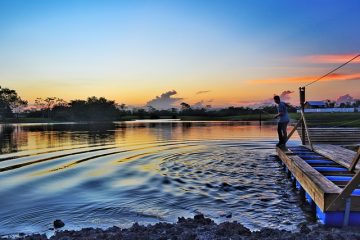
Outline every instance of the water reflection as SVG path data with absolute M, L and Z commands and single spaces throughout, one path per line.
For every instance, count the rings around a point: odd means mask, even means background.
M 197 212 L 202 212 L 218 221 L 227 220 L 224 213 L 232 212 L 232 220 L 240 221 L 250 228 L 275 227 L 290 229 L 307 219 L 300 207 L 300 203 L 284 175 L 280 165 L 274 159 L 274 146 L 276 138 L 276 128 L 272 125 L 265 125 L 260 128 L 256 123 L 245 122 L 148 122 L 122 122 L 107 124 L 44 124 L 2 125 L 1 130 L 0 181 L 0 193 L 2 197 L 0 209 L 0 233 L 46 231 L 54 219 L 61 218 L 67 223 L 66 227 L 73 229 L 89 226 L 129 225 L 134 221 L 145 223 L 153 223 L 159 221 L 174 221 L 180 216 L 190 216 Z

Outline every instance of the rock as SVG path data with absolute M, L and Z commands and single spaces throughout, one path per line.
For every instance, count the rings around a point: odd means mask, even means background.
M 311 231 L 306 225 L 302 225 L 300 228 L 300 232 L 303 234 L 307 234 L 311 232 Z
M 65 226 L 65 223 L 61 220 L 58 219 L 54 221 L 53 224 L 54 228 L 56 229 L 57 228 L 61 228 Z
M 205 219 L 204 215 L 202 214 L 198 214 L 194 216 L 194 220 L 199 221 L 201 221 Z
M 25 239 L 30 240 L 46 240 L 48 239 L 46 235 L 44 234 L 34 234 L 28 237 L 25 237 Z
M 192 218 L 179 217 L 178 222 L 174 224 L 163 222 L 145 226 L 134 223 L 132 227 L 126 229 L 122 229 L 118 227 L 112 227 L 105 230 L 98 228 L 84 228 L 78 231 L 70 230 L 55 231 L 55 235 L 47 239 L 46 235 L 35 234 L 27 236 L 22 236 L 16 239 L 29 240 L 71 240 L 75 239 L 88 240 L 106 239 L 111 240 L 121 239 L 126 240 L 138 240 L 142 239 L 155 240 L 165 240 L 169 239 L 174 240 L 205 240 L 216 239 L 223 240 L 227 239 L 240 240 L 253 240 L 258 239 L 271 240 L 275 239 L 288 240 L 313 239 L 326 240 L 345 240 L 360 239 L 360 228 L 356 227 L 352 228 L 334 228 L 316 225 L 310 225 L 306 222 L 298 225 L 298 232 L 290 232 L 285 230 L 265 228 L 252 232 L 242 224 L 237 222 L 225 222 L 218 224 L 203 215 L 198 213 Z M 65 225 L 61 220 L 55 220 L 53 226 L 58 228 Z M 0 236 L 0 240 L 13 240 L 14 238 Z
M 221 236 L 226 236 L 228 237 L 236 235 L 250 236 L 252 232 L 241 224 L 236 222 L 225 222 L 223 223 L 219 224 L 217 229 L 216 231 L 216 235 Z
M 202 224 L 211 224 L 212 222 L 213 221 L 209 218 L 205 218 L 203 214 L 198 214 L 194 216 L 194 217 L 195 222 Z
M 182 234 L 180 239 L 183 240 L 195 240 L 197 239 L 197 235 L 195 233 L 191 232 L 186 232 L 182 233 Z

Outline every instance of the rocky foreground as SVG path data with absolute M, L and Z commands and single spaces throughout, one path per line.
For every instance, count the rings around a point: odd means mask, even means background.
M 43 240 L 47 239 L 56 240 L 62 240 L 79 239 L 83 240 L 98 239 L 122 239 L 126 240 L 147 239 L 168 240 L 166 239 L 181 240 L 189 240 L 234 239 L 257 239 L 298 239 L 339 240 L 343 239 L 345 240 L 360 239 L 360 228 L 331 228 L 320 226 L 308 226 L 304 225 L 300 226 L 299 232 L 290 232 L 283 230 L 269 229 L 265 228 L 260 231 L 252 232 L 241 224 L 236 222 L 227 222 L 218 224 L 200 214 L 191 219 L 179 218 L 177 223 L 172 224 L 168 223 L 158 223 L 154 225 L 142 226 L 136 223 L 131 227 L 127 229 L 123 229 L 116 227 L 112 227 L 105 230 L 97 228 L 85 228 L 79 231 L 57 231 L 55 235 L 49 238 L 45 235 L 37 234 L 19 237 L 15 239 L 38 240 Z M 2 240 L 10 238 L 0 238 Z

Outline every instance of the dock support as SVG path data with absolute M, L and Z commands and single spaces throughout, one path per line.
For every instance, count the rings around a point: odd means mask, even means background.
M 360 226 L 360 196 L 359 192 L 360 176 L 360 171 L 350 172 L 343 166 L 341 171 L 329 171 L 330 168 L 338 168 L 339 164 L 329 158 L 323 156 L 319 153 L 309 150 L 308 146 L 302 146 L 300 147 L 291 147 L 288 149 L 277 148 L 278 155 L 282 162 L 286 165 L 285 169 L 288 176 L 290 176 L 292 184 L 298 190 L 302 199 L 304 198 L 314 209 L 317 218 L 324 224 L 328 226 Z M 318 168 L 319 163 L 316 161 L 323 161 L 331 165 L 327 170 Z M 348 154 L 347 159 L 354 157 L 351 153 L 344 151 L 344 155 Z M 321 149 L 322 145 L 313 145 L 317 151 Z M 324 158 L 327 160 L 308 160 L 318 158 Z M 331 149 L 336 151 L 341 152 L 339 149 Z M 347 182 L 345 186 L 345 181 Z
M 351 197 L 350 197 L 346 199 L 345 207 L 344 220 L 343 226 L 348 226 L 349 224 L 349 220 L 351 205 Z
M 351 164 L 349 168 L 349 171 L 354 171 L 356 168 L 356 166 L 360 159 L 360 148 L 359 146 L 358 151 L 354 158 L 353 159 Z
M 344 202 L 345 201 L 349 198 L 351 198 L 351 195 L 352 193 L 356 188 L 360 182 L 360 171 L 358 171 L 352 179 L 352 180 L 347 183 L 347 184 L 343 189 L 341 193 L 339 193 L 337 197 L 332 201 L 327 209 L 326 208 L 327 211 L 338 210 Z

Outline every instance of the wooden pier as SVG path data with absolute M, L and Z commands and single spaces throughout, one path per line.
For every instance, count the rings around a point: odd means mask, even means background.
M 333 226 L 341 226 L 345 225 L 360 226 L 360 164 L 359 160 L 360 156 L 360 148 L 357 153 L 339 146 L 327 144 L 314 144 L 310 146 L 305 145 L 297 146 L 291 146 L 285 149 L 277 148 L 277 153 L 290 177 L 292 178 L 297 188 L 301 191 L 308 202 L 314 207 L 317 216 L 320 221 L 326 225 Z
M 358 55 L 324 75 L 313 81 L 299 88 L 300 106 L 300 118 L 288 135 L 285 144 L 296 131 L 301 139 L 301 145 L 284 148 L 277 148 L 278 155 L 281 160 L 286 171 L 305 198 L 314 208 L 317 216 L 320 221 L 326 225 L 335 226 L 348 226 L 346 225 L 360 226 L 360 149 L 360 128 L 342 128 L 338 127 L 322 128 L 309 128 L 307 122 L 304 109 L 306 100 L 305 93 L 307 87 L 317 82 L 332 73 L 336 71 L 360 56 L 360 53 Z M 340 146 L 345 144 L 354 148 L 359 147 L 356 152 L 347 149 Z
M 324 144 L 343 145 L 355 145 L 360 143 L 360 128 L 354 127 L 317 127 L 308 127 L 308 131 L 311 137 L 311 141 L 314 143 Z M 298 128 L 298 133 L 301 139 L 303 132 L 301 128 Z M 305 144 L 309 144 L 307 138 L 306 130 L 305 132 L 304 141 L 305 139 Z

